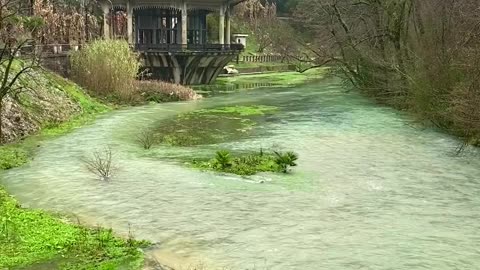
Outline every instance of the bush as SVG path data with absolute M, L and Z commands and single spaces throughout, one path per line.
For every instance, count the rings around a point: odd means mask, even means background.
M 215 156 L 214 166 L 222 170 L 224 170 L 231 167 L 232 165 L 231 156 L 229 151 L 226 150 L 216 151 L 216 158 Z
M 137 81 L 136 84 L 137 90 L 143 98 L 142 99 L 148 102 L 158 102 L 156 103 L 165 102 L 180 101 L 195 100 L 203 97 L 197 94 L 194 90 L 188 87 L 176 84 L 169 83 L 160 81 Z
M 98 96 L 119 98 L 120 100 L 129 102 L 136 97 L 135 92 L 135 83 L 140 65 L 136 54 L 130 48 L 126 41 L 112 40 L 97 40 L 85 46 L 82 50 L 72 53 L 71 57 L 72 73 L 74 79 L 80 84 Z
M 193 165 L 198 168 L 235 174 L 240 175 L 253 175 L 259 172 L 270 172 L 289 173 L 289 167 L 298 165 L 294 162 L 298 159 L 298 155 L 292 152 L 283 153 L 274 151 L 273 154 L 265 153 L 262 149 L 258 152 L 234 156 L 227 150 L 217 151 L 216 156 L 212 159 L 207 161 L 194 161 Z
M 144 130 L 139 134 L 137 135 L 136 139 L 139 144 L 146 150 L 148 150 L 154 145 L 155 141 L 154 133 L 150 131 L 146 130 Z
M 276 154 L 275 162 L 283 173 L 287 173 L 289 167 L 297 166 L 296 161 L 298 160 L 298 156 L 296 153 L 292 152 L 288 152 L 284 153 L 274 151 L 275 156 Z
M 27 153 L 24 151 L 18 149 L 5 147 L 4 148 L 0 148 L 0 170 L 5 170 L 13 168 L 18 167 L 26 163 L 28 159 Z
M 110 147 L 106 147 L 101 150 L 95 150 L 92 155 L 93 156 L 83 159 L 86 169 L 100 178 L 100 180 L 106 181 L 110 181 L 113 174 L 114 169 L 113 162 L 113 156 L 112 151 Z

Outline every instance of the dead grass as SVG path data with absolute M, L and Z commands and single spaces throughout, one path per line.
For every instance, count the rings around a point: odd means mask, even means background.
M 185 86 L 164 82 L 162 81 L 147 80 L 143 81 L 137 81 L 136 84 L 137 90 L 140 94 L 143 100 L 150 102 L 159 102 L 184 101 L 201 99 L 203 97 L 196 93 L 192 88 Z

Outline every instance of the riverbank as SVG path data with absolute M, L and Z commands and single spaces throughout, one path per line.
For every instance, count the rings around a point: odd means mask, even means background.
M 0 210 L 2 214 L 0 236 L 0 268 L 45 269 L 118 269 L 122 267 L 128 269 L 139 269 L 143 264 L 143 252 L 138 248 L 145 247 L 149 243 L 135 240 L 130 236 L 126 239 L 115 236 L 112 230 L 100 228 L 90 228 L 78 223 L 74 223 L 63 216 L 59 216 L 45 211 L 22 208 L 15 199 L 8 195 L 6 191 L 0 188 Z
M 58 269 L 117 269 L 122 266 L 131 269 L 139 269 L 143 263 L 143 254 L 139 248 L 145 246 L 145 242 L 137 241 L 132 238 L 127 239 L 116 237 L 110 229 L 85 227 L 78 222 L 72 222 L 71 218 L 40 210 L 22 208 L 16 199 L 8 194 L 4 188 L 0 186 L 0 269 L 9 268 L 35 269 L 39 268 Z M 8 144 L 0 146 L 0 171 L 21 166 L 33 159 L 36 151 L 42 147 L 42 142 L 67 133 L 78 127 L 91 123 L 99 115 L 113 109 L 112 106 L 106 105 L 89 96 L 77 85 L 48 71 L 36 70 L 34 74 L 35 79 L 31 83 L 35 88 L 35 92 L 22 94 L 21 101 L 11 99 L 7 100 L 5 119 Z M 18 136 L 21 140 L 15 141 Z
M 243 75 L 250 74 L 267 73 L 284 72 L 295 71 L 296 67 L 295 65 L 286 63 L 274 62 L 258 63 L 242 62 L 238 63 L 232 62 L 231 66 L 238 71 L 239 74 Z
M 143 253 L 137 248 L 143 246 L 143 242 L 135 242 L 131 239 L 115 238 L 111 230 L 99 229 L 90 229 L 70 220 L 70 219 L 43 211 L 21 208 L 16 200 L 8 195 L 5 190 L 1 189 L 1 212 L 6 214 L 2 220 L 2 247 L 0 251 L 0 267 L 11 267 L 49 265 L 62 269 L 116 269 L 120 266 L 126 265 L 133 269 L 140 269 L 143 259 Z M 89 97 L 78 86 L 68 81 L 63 82 L 75 88 L 76 99 L 82 101 L 80 105 L 82 113 L 73 116 L 69 121 L 48 126 L 41 130 L 38 134 L 26 137 L 21 141 L 0 147 L 2 170 L 20 166 L 30 161 L 43 146 L 43 142 L 69 132 L 76 128 L 92 122 L 100 114 L 114 109 L 114 107 L 105 105 Z M 248 80 L 268 81 L 280 84 L 299 83 L 307 79 L 307 75 L 278 73 L 280 74 L 268 74 L 236 77 L 233 82 L 244 82 Z M 218 82 L 221 85 L 227 83 L 230 79 Z M 81 264 L 86 267 L 80 268 Z
M 292 71 L 280 72 L 270 72 L 258 74 L 240 74 L 232 76 L 219 77 L 215 83 L 211 85 L 202 85 L 193 87 L 196 92 L 207 97 L 222 94 L 228 94 L 236 91 L 261 88 L 276 87 L 289 87 L 324 78 L 329 72 L 329 68 L 318 68 L 316 69 L 312 69 L 302 73 Z

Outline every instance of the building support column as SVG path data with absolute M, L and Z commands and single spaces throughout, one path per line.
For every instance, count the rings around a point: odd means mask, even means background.
M 226 14 L 225 29 L 225 43 L 226 45 L 230 45 L 231 43 L 231 14 L 230 7 L 228 6 L 225 13 Z
M 133 24 L 133 8 L 130 2 L 130 0 L 127 0 L 127 37 L 129 45 L 134 43 Z
M 224 45 L 225 43 L 225 7 L 223 4 L 220 9 L 219 20 L 219 44 Z
M 106 39 L 110 39 L 110 30 L 109 19 L 110 7 L 107 2 L 102 4 L 103 18 L 103 38 Z
M 188 16 L 187 4 L 186 1 L 183 1 L 182 5 L 181 14 L 182 19 L 181 24 L 182 22 L 181 29 L 181 42 L 183 48 L 187 47 L 188 40 L 187 39 Z

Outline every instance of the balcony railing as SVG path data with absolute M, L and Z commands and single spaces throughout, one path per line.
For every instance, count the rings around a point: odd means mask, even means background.
M 135 50 L 143 52 L 241 52 L 245 47 L 241 44 L 191 44 L 185 45 L 179 44 L 135 44 Z

